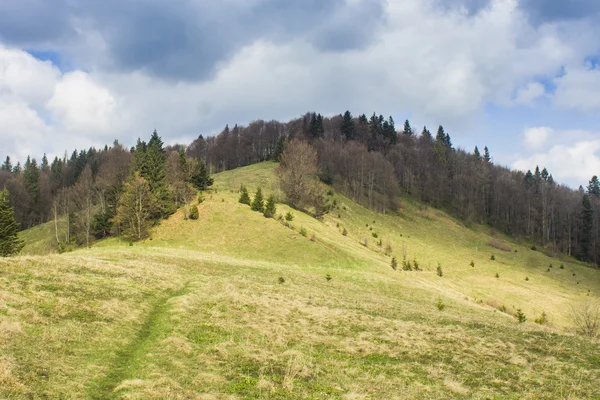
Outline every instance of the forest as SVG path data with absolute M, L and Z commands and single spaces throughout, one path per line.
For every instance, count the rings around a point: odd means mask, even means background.
M 200 136 L 189 145 L 165 146 L 156 130 L 147 143 L 139 138 L 135 147 L 128 149 L 117 141 L 100 149 L 74 150 L 71 154 L 51 161 L 44 155 L 39 163 L 29 156 L 22 166 L 7 157 L 0 169 L 0 189 L 6 189 L 20 230 L 54 220 L 58 248 L 73 245 L 89 245 L 95 239 L 123 235 L 135 241 L 146 237 L 150 227 L 195 199 L 198 190 L 204 190 L 212 184 L 210 174 L 269 160 L 279 161 L 288 143 L 293 139 L 303 142 L 316 151 L 319 180 L 365 206 L 382 213 L 402 212 L 402 199 L 412 198 L 434 207 L 446 210 L 467 224 L 486 224 L 507 234 L 555 252 L 566 254 L 594 264 L 600 259 L 600 182 L 596 176 L 592 177 L 587 188 L 572 189 L 556 182 L 545 167 L 524 173 L 494 164 L 487 146 L 481 153 L 477 147 L 471 152 L 455 148 L 448 133 L 440 125 L 434 135 L 425 127 L 419 132 L 406 121 L 401 129 L 397 129 L 393 118 L 375 114 L 355 116 L 347 112 L 329 118 L 313 112 L 287 122 L 257 120 L 245 126 L 226 127 L 219 134 L 208 137 Z M 145 205 L 136 209 L 135 204 Z

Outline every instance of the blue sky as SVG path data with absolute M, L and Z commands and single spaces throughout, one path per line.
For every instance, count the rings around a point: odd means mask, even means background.
M 457 147 L 489 146 L 496 163 L 522 169 L 546 166 L 558 181 L 578 187 L 600 170 L 600 2 L 593 0 L 225 0 L 219 2 L 203 0 L 103 0 L 5 0 L 0 3 L 0 131 L 4 153 L 16 159 L 44 154 L 61 155 L 67 150 L 109 144 L 116 138 L 127 145 L 157 128 L 167 143 L 189 143 L 196 135 L 218 133 L 226 123 L 247 123 L 257 118 L 286 120 L 313 110 L 329 115 L 345 112 L 391 114 L 400 125 L 406 117 L 417 127 L 444 125 Z

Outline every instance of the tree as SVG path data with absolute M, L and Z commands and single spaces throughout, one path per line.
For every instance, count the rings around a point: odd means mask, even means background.
M 281 136 L 278 140 L 273 154 L 273 160 L 279 162 L 280 158 L 284 150 L 286 142 L 286 138 L 285 136 Z
M 268 197 L 264 210 L 264 216 L 267 218 L 272 218 L 276 215 L 276 210 L 275 199 L 273 194 L 272 194 Z
M 255 195 L 253 202 L 252 200 L 251 209 L 254 211 L 260 212 L 264 212 L 264 200 L 261 188 L 259 187 L 256 192 Z
M 475 146 L 473 154 L 473 157 L 475 161 L 481 161 L 482 159 L 480 152 L 477 146 Z
M 599 200 L 600 196 L 600 181 L 596 175 L 594 175 L 590 181 L 588 186 L 587 189 L 589 195 Z
M 7 190 L 5 189 L 0 192 L 0 257 L 6 257 L 18 253 L 22 249 L 24 245 L 23 241 L 18 238 L 18 225 L 14 217 L 13 208 L 10 206 L 8 198 L 9 194 Z
M 201 190 L 205 190 L 209 187 L 213 185 L 214 179 L 209 175 L 204 162 L 200 157 L 200 159 L 188 161 L 187 166 L 189 170 L 189 178 L 187 181 L 193 185 L 196 189 Z
M 120 198 L 116 221 L 120 223 L 122 227 L 123 234 L 131 240 L 141 240 L 147 237 L 152 223 L 151 219 L 157 208 L 157 201 L 151 190 L 149 183 L 136 172 L 128 181 L 125 185 L 123 194 Z
M 591 257 L 591 252 L 593 237 L 594 212 L 590 198 L 588 194 L 584 194 L 582 201 L 582 212 L 581 216 L 582 228 L 582 236 L 580 241 L 581 245 L 580 254 L 580 258 L 585 261 L 590 261 Z
M 484 149 L 484 154 L 483 158 L 486 163 L 490 164 L 491 162 L 491 156 L 489 150 L 487 146 L 485 146 Z M 539 168 L 538 171 L 539 173 Z
M 340 126 L 340 130 L 342 134 L 345 138 L 347 140 L 352 140 L 354 139 L 355 131 L 354 123 L 352 115 L 350 111 L 346 111 L 343 116 L 342 121 Z
M 248 191 L 245 185 L 242 184 L 240 187 L 240 192 L 239 203 L 244 204 L 250 205 L 251 204 L 251 200 L 249 196 Z
M 0 170 L 6 171 L 8 172 L 12 172 L 13 168 L 10 157 L 8 156 L 7 155 L 5 161 L 0 168 Z
M 307 203 L 307 199 L 309 182 L 317 179 L 318 169 L 318 164 L 317 153 L 311 145 L 294 138 L 288 145 L 282 155 L 280 164 L 276 171 L 280 181 L 280 186 L 286 197 L 288 202 L 294 208 L 301 207 Z
M 404 124 L 403 133 L 405 135 L 411 136 L 413 135 L 413 131 L 410 124 L 408 119 L 407 119 Z

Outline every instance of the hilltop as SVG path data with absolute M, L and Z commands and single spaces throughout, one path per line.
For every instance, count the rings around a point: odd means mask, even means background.
M 598 398 L 600 359 L 597 340 L 574 334 L 573 309 L 600 297 L 600 273 L 570 258 L 554 258 L 481 225 L 466 224 L 437 209 L 412 200 L 403 201 L 398 212 L 377 213 L 330 189 L 327 200 L 335 206 L 321 221 L 279 203 L 277 214 L 293 213 L 293 221 L 268 219 L 237 202 L 239 184 L 281 197 L 271 161 L 216 174 L 214 188 L 206 193 L 196 221 L 184 220 L 181 209 L 154 229 L 149 240 L 133 244 L 115 239 L 102 240 L 93 247 L 63 254 L 42 254 L 52 248 L 52 226 L 43 224 L 24 233 L 26 255 L 0 261 L 0 397 L 182 398 Z M 402 271 L 402 260 L 418 263 L 420 271 Z M 517 322 L 517 309 L 525 315 L 528 322 Z M 397 272 L 390 267 L 393 256 L 399 263 Z M 533 322 L 546 315 L 543 325 Z

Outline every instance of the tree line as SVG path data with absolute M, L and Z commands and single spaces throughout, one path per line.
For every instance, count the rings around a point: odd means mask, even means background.
M 146 182 L 157 203 L 151 207 L 150 219 L 156 222 L 190 199 L 187 184 L 206 189 L 205 179 L 211 174 L 268 160 L 279 161 L 287 144 L 293 139 L 306 143 L 316 151 L 317 168 L 314 172 L 321 182 L 331 185 L 355 201 L 380 212 L 396 211 L 401 207 L 399 199 L 409 197 L 448 211 L 467 223 L 486 223 L 503 232 L 593 263 L 600 259 L 600 184 L 595 176 L 587 187 L 574 190 L 557 183 L 545 168 L 524 172 L 516 171 L 494 164 L 487 146 L 481 153 L 477 147 L 471 152 L 455 148 L 448 133 L 440 125 L 434 135 L 424 126 L 419 134 L 407 120 L 399 130 L 393 118 L 375 114 L 354 116 L 347 110 L 344 114 L 328 117 L 312 112 L 287 122 L 257 120 L 245 126 L 226 127 L 219 134 L 209 137 L 200 136 L 184 149 L 180 146 L 165 147 L 155 133 L 147 144 L 140 140 L 133 149 L 127 150 L 117 142 L 99 151 L 93 148 L 72 153 L 70 157 L 56 158 L 50 164 L 45 156 L 39 165 L 34 158 L 28 158 L 24 165 L 12 165 L 8 157 L 0 170 L 0 188 L 6 188 L 21 229 L 64 216 L 57 224 L 66 224 L 60 230 L 68 243 L 72 232 L 78 243 L 91 236 L 100 237 L 118 233 L 123 221 L 117 218 L 120 197 L 136 172 Z M 316 203 L 321 190 L 314 189 L 312 202 Z M 311 196 L 304 196 L 301 206 L 309 205 Z

